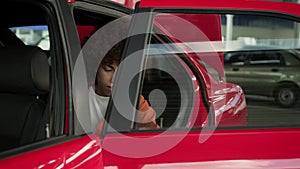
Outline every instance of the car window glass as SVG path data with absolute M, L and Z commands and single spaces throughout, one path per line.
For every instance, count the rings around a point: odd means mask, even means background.
M 292 65 L 299 64 L 296 58 L 299 57 L 298 48 L 299 50 L 299 23 L 295 21 L 285 18 L 263 14 L 259 15 L 222 15 L 222 21 L 225 25 L 221 27 L 224 33 L 223 44 L 227 45 L 224 49 L 224 56 L 226 81 L 236 84 L 242 87 L 246 97 L 248 110 L 248 126 L 270 126 L 277 127 L 295 125 L 299 125 L 298 121 L 291 119 L 298 118 L 299 110 L 299 83 L 299 78 L 289 78 L 298 76 L 296 72 L 298 68 Z M 236 67 L 240 64 L 234 64 L 230 63 L 231 57 L 234 61 L 234 55 L 236 58 L 243 57 L 246 53 L 245 67 Z M 234 22 L 229 26 L 230 21 Z M 283 76 L 288 78 L 282 79 Z M 288 116 L 285 112 L 289 112 Z
M 171 54 L 163 53 L 152 53 L 150 48 L 149 53 L 147 59 L 145 77 L 143 82 L 142 93 L 143 97 L 148 101 L 151 107 L 155 110 L 156 114 L 156 123 L 162 128 L 185 128 L 188 126 L 189 116 L 191 115 L 194 105 L 194 100 L 196 93 L 195 91 L 196 87 L 193 81 L 193 75 L 191 71 L 186 69 L 187 65 L 181 60 L 179 56 Z M 156 44 L 155 47 L 160 48 L 168 48 L 163 44 Z
M 36 25 L 32 26 L 28 26 L 12 27 L 9 29 L 11 30 L 15 33 L 17 37 L 23 41 L 26 45 L 35 46 L 37 46 L 43 49 L 44 50 L 49 50 L 50 48 L 50 43 L 48 27 L 47 25 Z
M 284 68 L 285 62 L 294 63 L 299 53 L 294 51 L 299 49 L 299 23 L 287 18 L 265 14 L 214 14 L 186 13 L 155 13 L 152 25 L 152 39 L 157 36 L 159 43 L 154 45 L 152 40 L 148 46 L 147 65 L 152 64 L 156 65 L 177 66 L 177 71 L 185 69 L 187 73 L 182 73 L 178 76 L 191 82 L 192 86 L 186 90 L 201 89 L 194 95 L 204 99 L 200 100 L 194 99 L 192 107 L 183 113 L 178 107 L 182 106 L 182 98 L 176 98 L 173 94 L 172 98 L 181 99 L 181 104 L 171 106 L 175 112 L 169 113 L 163 112 L 164 119 L 159 112 L 156 121 L 164 127 L 168 127 L 173 123 L 176 118 L 180 119 L 182 114 L 190 122 L 201 123 L 201 125 L 183 125 L 177 127 L 204 127 L 212 124 L 221 127 L 264 127 L 268 126 L 277 127 L 296 125 L 300 124 L 297 120 L 291 120 L 298 118 L 299 112 L 298 100 L 299 96 L 299 78 L 296 72 L 296 67 Z M 142 93 L 146 91 L 150 93 L 156 89 L 162 82 L 162 78 L 167 72 L 160 70 L 152 70 L 148 68 L 145 72 Z M 214 116 L 216 123 L 209 123 L 209 109 L 214 109 Z M 169 58 L 173 58 L 180 64 L 172 63 L 166 63 Z M 243 67 L 249 65 L 262 65 L 258 68 Z M 152 79 L 151 85 L 152 88 L 147 87 L 148 79 Z M 238 88 L 242 89 L 237 93 L 231 93 Z M 223 79 L 227 82 L 222 83 L 216 79 Z M 149 72 L 159 75 L 151 77 Z M 229 111 L 235 111 L 236 115 L 230 114 Z M 282 79 L 282 73 L 286 77 L 294 77 Z M 168 116 L 172 116 L 173 120 L 169 120 Z M 198 117 L 193 119 L 196 112 Z M 195 105 L 201 106 L 200 110 Z M 289 111 L 289 116 L 284 112 Z M 177 83 L 178 88 L 182 87 Z M 273 66 L 280 65 L 280 67 Z
M 229 52 L 225 54 L 224 55 L 224 64 L 240 65 L 243 65 L 246 59 L 247 53 L 245 52 L 233 53 L 235 52 Z
M 264 51 L 260 52 L 253 52 L 250 54 L 249 55 L 249 60 L 250 64 L 255 65 L 268 65 L 280 64 L 280 56 L 276 54 L 278 53 L 275 51 Z
M 220 74 L 213 68 L 200 59 L 197 60 L 204 66 L 204 67 L 213 78 L 217 81 L 222 80 L 222 78 Z

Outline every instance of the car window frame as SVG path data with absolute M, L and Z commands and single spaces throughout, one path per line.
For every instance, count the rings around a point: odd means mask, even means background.
M 104 2 L 88 0 L 89 1 L 76 1 L 71 3 L 70 8 L 72 14 L 74 15 L 74 11 L 79 11 L 83 13 L 92 13 L 93 16 L 99 15 L 99 16 L 103 15 L 116 19 L 128 15 L 132 13 L 131 9 L 116 3 L 110 2 Z M 82 111 L 76 112 L 74 109 L 74 118 L 71 123 L 74 124 L 73 131 L 75 135 L 82 135 L 91 134 L 90 123 L 90 114 L 86 115 L 87 111 Z M 80 52 L 84 52 L 84 48 L 85 42 L 87 42 L 90 35 L 88 35 L 79 48 L 79 50 L 78 55 L 74 56 L 72 60 L 72 67 L 75 67 L 76 63 L 76 60 L 81 57 Z M 88 102 L 87 103 L 88 98 L 82 97 L 77 97 L 77 103 L 81 101 L 81 105 L 77 104 L 74 105 L 76 106 L 80 106 L 78 107 L 81 111 L 82 110 L 87 107 L 89 107 Z M 77 24 L 73 16 L 74 25 L 75 28 Z M 77 95 L 79 93 L 73 93 L 73 95 Z M 86 123 L 82 123 L 79 121 L 85 121 Z M 97 25 L 97 22 L 92 24 Z M 92 33 L 97 30 L 95 30 L 90 33 Z M 109 105 L 107 109 L 108 110 L 109 109 Z M 76 31 L 76 35 L 78 34 Z M 105 124 L 103 128 L 105 128 Z M 72 96 L 75 97 L 77 96 Z
M 191 9 L 181 9 L 159 8 L 138 8 L 138 4 L 137 3 L 137 8 L 135 9 L 135 13 L 149 12 L 174 13 L 180 13 L 182 12 L 196 14 L 194 13 L 205 14 L 241 14 L 258 15 L 274 17 L 276 17 L 289 20 L 300 23 L 300 18 L 291 14 L 287 13 L 281 13 L 274 11 L 261 11 L 263 10 L 254 11 L 250 9 L 241 9 L 243 10 L 235 9 L 214 9 L 216 8 L 210 9 L 203 9 L 199 8 Z M 122 123 L 125 124 L 127 123 L 127 127 L 126 125 L 124 125 L 122 130 L 120 126 L 116 128 L 121 129 L 116 131 L 127 133 L 132 131 L 130 129 L 131 123 L 126 120 L 128 122 L 124 122 L 121 120 L 117 122 L 118 117 L 112 114 L 118 113 L 120 118 L 120 115 L 114 107 L 110 112 L 110 114 L 108 117 L 112 115 L 114 116 L 108 120 L 112 121 L 112 118 L 116 118 L 113 121 L 114 124 L 112 126 Z M 138 99 L 137 95 L 138 91 L 129 98 L 136 104 L 133 104 L 137 107 L 137 103 Z M 148 24 L 153 22 L 153 15 L 151 15 L 150 19 L 144 24 Z M 269 128 L 269 126 L 256 126 L 253 128 Z M 234 129 L 239 130 L 244 127 L 229 127 L 230 129 Z M 153 27 L 151 26 L 153 25 L 148 25 L 148 29 L 145 30 L 148 30 Z M 271 128 L 281 128 L 281 126 L 274 126 Z M 221 128 L 227 129 L 227 127 L 222 127 L 217 129 L 223 129 Z M 128 56 L 128 52 L 123 56 Z M 155 130 L 149 130 L 149 132 L 153 131 L 157 131 Z M 138 81 L 133 83 L 138 84 Z M 140 91 L 141 90 L 137 87 L 139 92 Z M 140 46 L 144 45 L 144 42 L 142 45 L 138 45 Z M 112 104 L 109 106 L 113 107 Z M 240 66 L 244 66 L 242 65 L 237 65 Z M 141 22 L 141 26 L 143 22 Z M 107 132 L 110 133 L 111 131 Z M 142 26 L 145 27 L 147 26 Z M 147 37 L 149 36 L 144 36 Z M 131 50 L 133 49 L 128 49 Z M 249 127 L 252 128 L 254 127 Z
M 49 59 L 49 64 L 51 64 L 49 92 L 49 96 L 47 96 L 47 105 L 43 113 L 44 114 L 40 123 L 41 125 L 47 117 L 45 113 L 49 113 L 50 118 L 48 122 L 49 127 L 43 129 L 47 132 L 45 139 L 35 141 L 32 143 L 20 146 L 6 151 L 0 152 L 0 159 L 9 158 L 13 156 L 21 154 L 25 154 L 34 150 L 43 148 L 65 141 L 66 138 L 63 136 L 66 136 L 65 130 L 66 125 L 65 116 L 67 112 L 65 105 L 67 99 L 66 96 L 65 82 L 66 77 L 64 73 L 65 66 L 64 63 L 67 58 L 62 53 L 60 47 L 64 46 L 61 42 L 61 30 L 57 21 L 57 13 L 53 13 L 53 11 L 58 11 L 54 9 L 56 9 L 57 5 L 54 1 L 52 2 L 44 2 L 46 1 L 39 2 L 33 1 L 35 2 L 28 1 L 25 5 L 37 5 L 36 9 L 40 9 L 45 16 L 43 20 L 47 26 L 52 38 L 50 40 L 50 50 L 42 50 L 48 55 Z M 29 26 L 23 23 L 14 26 Z M 62 4 L 67 2 L 58 2 Z M 57 45 L 51 45 L 51 44 L 55 44 Z

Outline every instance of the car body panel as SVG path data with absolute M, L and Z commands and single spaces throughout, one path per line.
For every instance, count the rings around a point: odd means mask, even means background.
M 216 81 L 208 71 L 202 66 L 198 60 L 198 56 L 196 55 L 188 57 L 197 69 L 197 73 L 202 75 L 205 86 L 206 91 L 208 94 L 207 96 L 210 104 L 211 104 L 214 111 L 214 124 L 217 126 L 247 126 L 247 109 L 246 102 L 243 90 L 238 85 L 226 82 L 227 81 Z
M 292 15 L 299 16 L 300 12 L 299 13 L 299 8 L 297 4 L 269 1 L 255 1 L 241 0 L 243 1 L 237 0 L 224 0 L 216 1 L 212 0 L 202 1 L 192 0 L 180 1 L 181 0 L 168 1 L 170 0 L 162 1 L 141 0 L 140 3 L 140 7 L 147 8 L 170 8 L 172 9 L 180 7 L 181 8 L 185 8 L 194 9 L 192 8 L 201 9 L 220 9 L 225 10 L 223 9 L 234 10 L 234 9 L 241 10 L 247 10 L 251 11 L 255 10 L 262 11 L 267 11 L 276 12 L 284 14 L 288 14 Z
M 115 135 L 107 135 L 103 142 L 104 150 L 104 165 L 119 168 L 153 168 L 157 167 L 166 168 L 173 168 L 178 166 L 192 169 L 201 167 L 208 168 L 243 168 L 247 167 L 254 168 L 300 168 L 299 157 L 300 154 L 298 146 L 292 148 L 288 145 L 296 145 L 300 139 L 299 134 L 299 129 L 267 129 L 257 130 L 253 130 L 216 130 L 209 138 L 206 142 L 201 142 L 202 139 L 210 135 L 210 132 L 190 131 L 188 134 L 184 132 L 171 132 L 165 135 L 158 133 L 140 133 L 124 134 L 123 136 Z M 113 153 L 118 152 L 121 154 L 125 151 L 131 154 L 141 154 L 154 152 L 153 147 L 158 148 L 165 148 L 163 143 L 168 143 L 172 144 L 174 140 L 181 140 L 177 145 L 164 153 L 154 156 L 146 158 L 132 158 L 117 156 Z M 158 134 L 155 139 L 149 140 L 137 141 L 133 139 L 130 142 L 128 138 L 151 138 L 154 134 Z M 224 143 L 234 143 L 230 146 Z M 186 135 L 183 139 L 181 135 Z M 230 163 L 230 166 L 225 165 Z M 282 163 L 284 161 L 287 163 Z
M 75 138 L 72 140 L 66 140 L 59 144 L 50 144 L 47 148 L 42 148 L 26 153 L 1 160 L 0 165 L 2 169 L 16 169 L 21 167 L 25 169 L 40 168 L 50 169 L 51 168 L 94 168 L 96 169 L 103 168 L 102 151 L 100 144 L 100 140 L 98 136 L 94 135 L 90 135 L 83 137 L 79 138 Z

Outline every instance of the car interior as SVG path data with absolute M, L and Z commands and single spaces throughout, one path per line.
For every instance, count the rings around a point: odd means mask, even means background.
M 51 67 L 49 63 L 49 58 L 48 51 L 45 51 L 36 46 L 27 45 L 9 28 L 20 26 L 27 26 L 45 24 L 47 24 L 40 6 L 33 4 L 21 4 L 17 6 L 6 1 L 7 4 L 3 5 L 8 13 L 3 14 L 4 9 L 1 9 L 1 14 L 0 18 L 1 22 L 0 33 L 0 60 L 1 68 L 0 76 L 2 80 L 0 84 L 0 106 L 1 110 L 0 117 L 0 151 L 3 151 L 29 144 L 49 137 L 49 133 L 46 132 L 46 123 L 48 126 L 49 108 L 50 101 L 49 98 L 49 94 L 51 83 Z M 21 15 L 17 14 L 15 11 L 23 14 Z M 7 15 L 11 15 L 8 20 Z
M 1 91 L 0 96 L 1 104 L 0 102 L 1 112 L 0 116 L 1 121 L 0 125 L 1 127 L 0 138 L 0 151 L 27 144 L 35 141 L 44 138 L 43 132 L 41 132 L 44 114 L 46 106 L 46 101 L 44 97 L 49 91 L 49 67 L 47 55 L 40 49 L 36 47 L 26 47 L 0 47 L 1 64 L 0 69 L 1 69 L 0 76 L 2 80 L 0 84 L 0 89 Z

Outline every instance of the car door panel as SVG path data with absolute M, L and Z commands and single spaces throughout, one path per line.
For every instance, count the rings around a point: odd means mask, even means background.
M 50 1 L 37 1 L 33 0 L 23 1 L 13 0 L 15 1 L 3 2 L 1 8 L 8 8 L 5 10 L 12 11 L 14 20 L 13 18 L 4 18 L 11 15 L 1 15 L 1 20 L 3 25 L 14 26 L 24 26 L 24 24 L 30 28 L 30 24 L 47 24 L 49 40 L 50 39 L 51 46 L 48 52 L 47 64 L 51 66 L 51 77 L 55 77 L 51 80 L 51 90 L 49 99 L 54 99 L 50 102 L 47 97 L 41 96 L 33 96 L 36 100 L 47 101 L 48 104 L 42 115 L 43 119 L 39 121 L 33 121 L 31 117 L 26 117 L 32 122 L 39 124 L 40 130 L 48 136 L 42 140 L 34 138 L 34 142 L 23 145 L 0 152 L 1 159 L 0 164 L 0 169 L 25 168 L 90 168 L 103 168 L 102 151 L 99 137 L 95 135 L 74 135 L 73 116 L 71 91 L 72 63 L 79 53 L 80 49 L 80 44 L 73 18 L 70 11 L 70 7 L 67 1 L 54 0 Z M 15 122 L 9 118 L 4 120 L 17 126 L 24 127 L 20 123 L 17 116 Z M 15 15 L 18 9 L 24 15 Z M 16 51 L 23 46 L 14 46 Z M 31 33 L 37 31 L 31 29 Z M 47 126 L 43 126 L 44 120 Z M 2 128 L 4 130 L 10 132 L 10 130 Z M 1 136 L 1 139 L 8 139 Z M 2 109 L 1 113 L 6 111 Z M 38 71 L 36 76 L 39 76 Z M 21 86 L 24 84 L 17 84 Z M 26 16 L 32 16 L 27 18 Z M 18 63 L 21 65 L 24 63 Z
M 274 88 L 276 84 L 276 79 L 280 79 L 281 75 L 281 73 L 279 72 L 273 72 L 271 67 L 264 67 L 257 65 L 258 66 L 253 65 L 249 65 L 243 70 L 249 74 L 247 76 L 245 75 L 244 79 L 248 79 L 243 84 L 247 93 L 247 94 L 254 95 L 270 96 L 270 94 Z M 258 81 L 260 82 L 260 86 L 256 88 L 252 87 L 255 86 L 256 86 L 257 82 Z
M 44 148 L 38 149 L 34 151 L 15 156 L 2 160 L 1 159 L 0 165 L 2 169 L 13 169 L 22 168 L 26 169 L 37 168 L 83 168 L 103 168 L 103 163 L 101 151 L 100 141 L 99 137 L 94 135 L 86 136 L 80 138 L 76 137 L 72 140 L 63 140 L 58 144 L 46 142 L 45 144 L 49 144 L 51 146 Z
M 221 168 L 226 166 L 226 164 L 230 164 L 230 168 L 246 167 L 253 168 L 262 168 L 266 167 L 275 168 L 288 168 L 292 166 L 296 168 L 300 167 L 299 152 L 299 148 L 292 148 L 288 145 L 296 145 L 300 139 L 299 135 L 300 129 L 273 129 L 253 130 L 249 129 L 240 131 L 236 130 L 217 130 L 212 133 L 208 132 L 192 131 L 188 132 L 160 133 L 134 133 L 115 136 L 111 134 L 107 135 L 103 144 L 104 151 L 103 153 L 105 166 L 124 168 L 154 168 L 159 167 L 164 168 L 173 168 L 178 165 L 190 168 L 197 168 L 201 167 L 210 168 Z M 209 137 L 205 142 L 200 142 L 203 137 Z M 177 144 L 173 144 L 173 140 L 181 140 Z M 156 139 L 145 140 L 155 135 Z M 158 149 L 162 150 L 159 154 L 151 156 L 153 154 L 158 153 Z M 151 157 L 141 158 L 142 155 L 148 155 Z M 280 163 L 285 160 L 288 163 Z M 144 138 L 139 140 L 136 138 Z M 294 161 L 289 163 L 289 160 Z M 288 140 L 285 138 L 292 138 Z M 261 163 L 264 161 L 268 163 Z
M 292 166 L 296 168 L 300 167 L 299 158 L 300 153 L 297 143 L 300 139 L 299 135 L 300 129 L 296 127 L 284 128 L 269 127 L 261 128 L 242 127 L 222 128 L 183 128 L 171 130 L 166 129 L 150 130 L 128 130 L 124 122 L 124 129 L 117 133 L 111 132 L 107 132 L 103 140 L 104 158 L 104 166 L 108 168 L 174 168 L 178 167 L 189 168 L 226 168 L 226 164 L 231 168 L 242 168 L 246 167 L 253 168 L 288 168 Z M 229 10 L 234 9 L 240 11 L 257 14 L 257 11 L 264 12 L 288 13 L 298 18 L 300 14 L 298 5 L 286 4 L 286 9 L 281 8 L 275 1 L 273 6 L 266 2 L 242 1 L 240 4 L 235 1 L 226 1 L 212 3 L 211 1 L 194 1 L 190 0 L 186 1 L 159 1 L 142 0 L 139 5 L 137 11 L 141 8 L 140 12 L 149 12 L 156 8 L 155 12 L 168 13 L 192 13 L 195 11 L 189 11 L 191 6 L 196 12 L 198 8 L 200 12 L 213 14 L 217 10 Z M 110 118 L 108 125 L 115 123 L 122 123 L 122 120 Z M 145 24 L 153 14 L 145 15 L 149 17 L 146 22 L 139 21 L 139 24 Z M 121 113 L 113 109 L 112 113 Z M 137 26 L 133 20 L 132 27 Z M 139 43 L 147 41 L 139 39 Z M 144 29 L 151 27 L 143 25 Z M 146 35 L 142 38 L 149 38 Z M 240 68 L 236 71 L 243 71 Z M 140 84 L 136 81 L 132 83 Z M 133 41 L 128 44 L 134 44 Z M 128 120 L 125 121 L 129 125 Z M 146 32 L 150 30 L 143 30 Z

